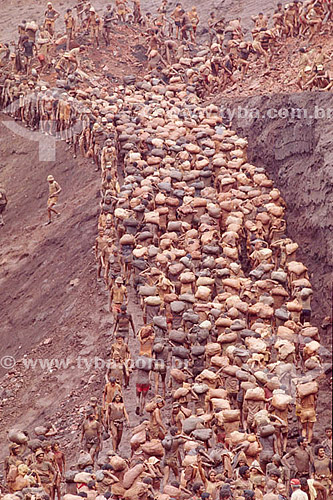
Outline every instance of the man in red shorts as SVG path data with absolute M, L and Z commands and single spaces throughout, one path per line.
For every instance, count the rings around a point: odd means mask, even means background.
M 137 367 L 136 370 L 136 402 L 137 400 L 136 409 L 136 415 L 142 415 L 146 400 L 148 392 L 150 388 L 150 370 L 146 369 L 142 369 Z

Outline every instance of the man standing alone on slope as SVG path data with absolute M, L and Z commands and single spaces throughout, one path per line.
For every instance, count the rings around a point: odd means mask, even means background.
M 46 226 L 52 222 L 52 212 L 56 214 L 59 217 L 60 213 L 56 211 L 54 207 L 56 204 L 58 200 L 58 196 L 60 193 L 62 189 L 58 183 L 57 183 L 52 175 L 48 175 L 47 179 L 49 186 L 49 195 L 47 203 L 48 219 L 48 223 L 47 221 Z

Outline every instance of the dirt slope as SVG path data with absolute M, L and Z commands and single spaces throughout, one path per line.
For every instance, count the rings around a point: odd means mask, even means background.
M 98 333 L 100 318 L 96 313 L 102 305 L 96 292 L 93 265 L 94 259 L 92 249 L 96 227 L 98 178 L 91 163 L 80 160 L 72 160 L 64 144 L 59 143 L 55 162 L 47 163 L 39 161 L 36 143 L 18 137 L 2 124 L 2 115 L 0 126 L 0 155 L 2 159 L 0 170 L 0 178 L 4 180 L 9 200 L 8 210 L 5 216 L 6 226 L 1 229 L 0 270 L 1 304 L 0 312 L 1 334 L 1 356 L 12 356 L 19 360 L 24 354 L 35 357 L 62 357 L 80 350 L 82 335 L 92 342 Z M 53 377 L 53 382 L 47 381 L 48 370 L 44 370 L 39 381 L 33 370 L 22 370 L 23 377 L 12 376 L 10 370 L 0 387 L 1 403 L 2 434 L 6 427 L 6 423 L 22 419 L 28 425 L 40 413 L 48 412 L 49 406 L 58 400 L 70 393 L 73 375 L 69 377 L 62 372 L 61 377 Z M 47 227 L 42 224 L 47 220 L 45 208 L 47 196 L 46 175 L 53 174 L 63 188 L 59 206 L 62 213 L 60 218 Z M 37 347 L 44 339 L 49 339 L 47 344 Z M 16 390 L 23 389 L 17 399 Z M 53 396 L 47 399 L 52 386 Z M 1 376 L 6 372 L 1 368 Z
M 224 100 L 222 104 L 232 117 L 232 125 L 240 134 L 246 136 L 249 142 L 249 160 L 257 165 L 265 167 L 286 200 L 288 209 L 286 214 L 289 234 L 300 245 L 299 259 L 308 266 L 314 291 L 314 320 L 320 325 L 324 317 L 331 314 L 332 302 L 333 242 L 332 236 L 333 222 L 332 206 L 333 200 L 333 146 L 331 137 L 332 125 L 331 118 L 332 108 L 331 93 L 305 93 L 301 94 L 262 96 L 230 101 Z M 331 343 L 330 332 L 322 330 L 327 344 Z

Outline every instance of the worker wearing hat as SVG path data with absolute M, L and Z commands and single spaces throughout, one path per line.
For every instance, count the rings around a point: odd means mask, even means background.
M 45 27 L 46 29 L 50 34 L 52 36 L 54 35 L 55 27 L 55 22 L 57 18 L 58 18 L 60 14 L 54 9 L 52 4 L 53 3 L 49 2 L 47 4 L 47 8 L 44 15 L 45 15 Z
M 47 180 L 47 181 L 49 185 L 49 195 L 47 203 L 48 219 L 48 223 L 47 221 L 46 226 L 52 222 L 52 212 L 59 216 L 60 214 L 54 207 L 56 204 L 58 200 L 58 196 L 62 190 L 62 189 L 58 183 L 57 183 L 52 175 L 48 175 Z
M 308 495 L 304 492 L 301 489 L 301 484 L 299 479 L 291 479 L 290 484 L 292 491 L 291 500 L 308 500 Z
M 114 285 L 110 288 L 109 305 L 109 309 L 113 316 L 115 322 L 117 317 L 117 316 L 121 311 L 121 305 L 125 302 L 127 306 L 128 300 L 128 296 L 126 287 L 123 283 L 123 278 L 120 276 L 118 276 L 115 281 Z
M 13 443 L 10 443 L 9 448 L 10 455 L 5 458 L 4 463 L 4 471 L 7 484 L 10 493 L 14 492 L 14 488 L 15 477 L 13 480 L 10 476 L 9 473 L 12 466 L 16 467 L 21 464 L 23 463 L 22 457 L 20 455 L 20 450 L 21 448 L 19 444 L 15 443 L 11 442 Z
M 38 449 L 35 453 L 36 461 L 31 464 L 31 470 L 37 473 L 40 479 L 41 485 L 45 491 L 47 495 L 51 498 L 53 487 L 53 482 L 56 478 L 57 473 L 55 469 L 51 463 L 45 459 L 45 454 L 42 449 Z

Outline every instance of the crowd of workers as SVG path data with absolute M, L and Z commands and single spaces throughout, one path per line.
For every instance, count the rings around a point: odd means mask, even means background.
M 325 500 L 331 497 L 332 428 L 316 425 L 318 388 L 326 376 L 322 364 L 319 330 L 311 324 L 311 301 L 313 293 L 306 267 L 297 260 L 297 244 L 286 235 L 285 202 L 264 170 L 247 161 L 247 142 L 223 124 L 217 105 L 202 105 L 202 96 L 222 78 L 217 61 L 225 45 L 230 62 L 242 43 L 242 29 L 235 24 L 229 41 L 227 30 L 210 21 L 211 47 L 201 54 L 193 49 L 199 17 L 183 11 L 179 3 L 171 17 L 175 22 L 176 39 L 165 40 L 167 2 L 162 3 L 157 20 L 141 14 L 139 1 L 134 2 L 133 14 L 128 12 L 127 2 L 118 0 L 103 23 L 90 5 L 79 4 L 75 21 L 69 9 L 66 13 L 67 50 L 55 66 L 59 76 L 66 79 L 64 92 L 39 85 L 40 75 L 34 76 L 28 61 L 29 82 L 8 74 L 2 84 L 1 103 L 6 112 L 33 129 L 41 128 L 45 134 L 57 134 L 92 161 L 101 175 L 101 196 L 96 245 L 97 278 L 108 294 L 108 305 L 113 318 L 111 356 L 103 392 L 92 396 L 81 427 L 81 453 L 69 468 L 52 424 L 36 427 L 33 433 L 15 430 L 9 431 L 9 454 L 4 463 L 5 481 L 4 500 L 104 499 L 163 500 L 183 499 L 204 500 Z M 79 26 L 85 26 L 97 46 L 102 29 L 107 46 L 114 18 L 148 27 L 148 73 L 139 81 L 131 76 L 113 90 L 103 87 L 87 93 L 81 56 L 86 53 L 85 47 L 69 48 Z M 274 15 L 274 30 L 282 36 L 315 36 L 322 23 L 315 23 L 316 16 L 330 18 L 330 4 L 293 2 Z M 62 189 L 53 176 L 49 176 L 48 214 L 50 223 Z M 58 14 L 49 3 L 43 28 L 53 37 Z M 128 388 L 135 384 L 137 421 L 130 421 Z M 258 34 L 268 32 L 260 14 L 255 20 Z M 258 46 L 268 66 L 269 58 L 261 40 Z M 137 329 L 137 312 L 142 309 L 143 326 Z M 21 33 L 19 45 L 25 47 L 27 35 Z M 139 357 L 130 351 L 137 342 Z

